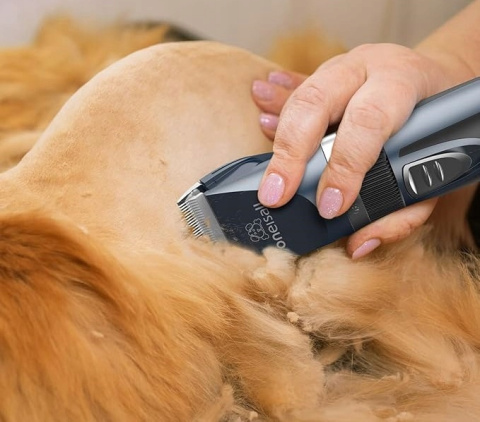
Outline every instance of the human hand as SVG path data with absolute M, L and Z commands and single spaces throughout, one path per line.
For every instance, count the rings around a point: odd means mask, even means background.
M 266 171 L 259 190 L 259 199 L 265 206 L 276 207 L 283 205 L 291 199 L 299 186 L 307 163 L 317 149 L 328 126 L 340 122 L 330 160 L 320 180 L 317 195 L 317 205 L 321 216 L 330 219 L 342 214 L 349 209 L 358 195 L 365 174 L 376 161 L 385 141 L 404 124 L 416 104 L 422 99 L 473 77 L 471 70 L 457 60 L 442 53 L 424 53 L 393 44 L 372 44 L 358 47 L 343 55 L 335 57 L 322 65 L 309 77 L 287 72 L 273 72 L 267 82 L 254 81 L 253 97 L 263 112 L 260 118 L 262 127 L 267 136 L 274 138 L 273 150 L 274 154 Z M 353 258 L 361 258 L 381 244 L 395 241 L 405 237 L 426 221 L 437 202 L 433 199 L 413 205 L 384 217 L 356 232 L 349 238 L 347 249 Z

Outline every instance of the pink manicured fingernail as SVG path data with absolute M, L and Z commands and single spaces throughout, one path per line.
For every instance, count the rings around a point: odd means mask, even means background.
M 274 130 L 276 130 L 278 125 L 279 120 L 278 116 L 270 114 L 264 113 L 263 112 L 260 116 L 260 122 L 261 126 L 267 129 Z
M 260 187 L 258 193 L 258 197 L 261 203 L 267 206 L 273 206 L 279 201 L 283 194 L 285 189 L 285 184 L 283 178 L 279 175 L 275 173 L 270 173 L 266 178 Z
M 365 242 L 352 253 L 352 259 L 358 259 L 365 256 L 371 252 L 379 246 L 380 246 L 381 242 L 379 239 L 374 238 L 369 240 Z
M 268 81 L 277 85 L 287 88 L 292 88 L 293 82 L 291 76 L 284 72 L 278 71 L 272 71 L 268 76 Z
M 319 213 L 322 217 L 327 219 L 331 219 L 337 216 L 340 209 L 343 203 L 343 195 L 339 189 L 327 187 L 323 192 L 320 197 L 318 204 Z
M 273 99 L 275 94 L 274 88 L 270 83 L 260 80 L 255 80 L 253 83 L 252 87 L 252 91 L 255 97 L 256 96 L 259 100 L 269 101 Z

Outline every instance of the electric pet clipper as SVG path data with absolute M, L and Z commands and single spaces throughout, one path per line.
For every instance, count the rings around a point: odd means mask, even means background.
M 319 215 L 316 205 L 316 191 L 319 179 L 329 159 L 335 139 L 335 132 L 323 138 L 321 146 L 309 162 L 300 187 L 292 200 L 281 208 L 266 208 L 260 204 L 257 198 L 258 187 L 272 154 L 268 153 L 242 158 L 218 168 L 203 178 L 181 197 L 177 203 L 196 236 L 207 235 L 213 240 L 235 242 L 258 251 L 269 246 L 288 249 L 296 254 L 303 255 L 339 239 L 392 212 L 425 199 L 442 195 L 480 178 L 480 77 L 428 98 L 417 105 L 406 124 L 388 140 L 375 164 L 366 175 L 359 195 L 352 207 L 344 214 L 330 220 L 324 219 Z

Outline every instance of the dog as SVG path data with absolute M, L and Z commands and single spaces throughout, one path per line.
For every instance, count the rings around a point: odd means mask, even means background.
M 458 246 L 469 237 L 464 221 L 470 198 L 467 194 L 452 210 L 446 198 L 430 225 L 397 245 L 383 247 L 364 260 L 350 261 L 340 243 L 301 258 L 273 249 L 259 255 L 241 248 L 193 238 L 176 207 L 176 200 L 193 182 L 216 167 L 236 158 L 271 150 L 271 144 L 258 128 L 258 111 L 249 95 L 252 80 L 266 77 L 278 65 L 240 49 L 211 42 L 183 42 L 150 46 L 108 66 L 79 89 L 64 105 L 20 163 L 0 175 L 1 214 L 0 221 L 0 341 L 1 387 L 0 416 L 4 421 L 89 420 L 233 421 L 237 420 L 280 421 L 474 421 L 480 417 L 479 347 L 480 343 L 478 261 L 474 254 L 458 251 Z

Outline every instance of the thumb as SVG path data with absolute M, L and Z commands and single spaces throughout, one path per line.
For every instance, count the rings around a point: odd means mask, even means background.
M 347 245 L 347 252 L 351 255 L 353 259 L 358 259 L 368 254 L 382 244 L 392 243 L 407 237 L 416 229 L 425 223 L 433 211 L 437 202 L 438 198 L 434 198 L 429 200 L 420 202 L 407 207 L 386 216 L 368 225 L 350 236 Z

